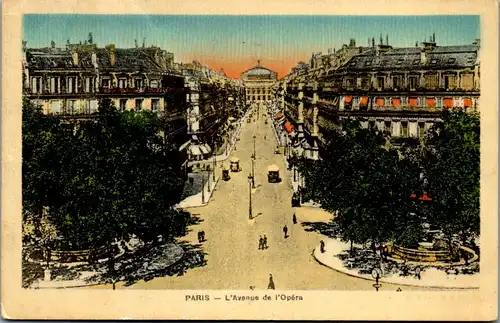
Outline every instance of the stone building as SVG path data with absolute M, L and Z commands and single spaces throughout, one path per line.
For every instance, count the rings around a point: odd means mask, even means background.
M 388 133 L 393 144 L 397 144 L 404 138 L 422 139 L 426 132 L 435 122 L 439 122 L 440 112 L 444 109 L 459 107 L 473 113 L 479 113 L 480 79 L 479 58 L 480 46 L 479 39 L 470 45 L 450 46 L 437 46 L 434 34 L 430 39 L 414 47 L 396 48 L 389 45 L 388 38 L 383 42 L 381 37 L 378 46 L 372 37 L 370 47 L 355 47 L 355 41 L 343 46 L 341 56 L 337 50 L 327 56 L 314 55 L 307 67 L 306 71 L 295 68 L 291 73 L 281 80 L 276 96 L 288 120 L 297 127 L 299 138 L 305 138 L 294 142 L 302 149 L 301 153 L 311 158 L 318 157 L 309 147 L 320 147 L 324 141 L 323 135 L 331 128 L 336 126 L 342 118 L 357 117 L 365 128 L 370 124 Z
M 242 73 L 241 74 L 241 79 L 243 82 L 246 92 L 246 100 L 247 104 L 254 103 L 270 103 L 273 99 L 274 95 L 272 87 L 277 80 L 277 73 L 272 71 L 271 70 L 260 65 L 260 60 L 257 65 Z

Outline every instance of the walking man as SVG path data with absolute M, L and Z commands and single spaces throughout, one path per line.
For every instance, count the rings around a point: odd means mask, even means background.
M 199 232 L 197 234 L 199 243 L 201 243 L 202 242 L 201 231 L 197 231 Z
M 283 227 L 284 236 L 285 240 L 288 236 L 288 229 L 286 225 Z
M 275 285 L 272 274 L 269 275 L 269 280 L 268 289 L 276 290 L 275 289 Z
M 293 224 L 296 224 L 297 222 L 296 214 L 294 212 L 293 216 L 292 221 L 293 219 Z
M 259 241 L 259 245 L 258 249 L 260 250 L 264 249 L 264 238 L 263 240 L 262 236 L 260 236 Z
M 266 235 L 264 235 L 263 242 L 263 249 L 267 249 L 268 248 L 267 239 Z
M 203 229 L 201 232 L 201 241 L 204 242 L 205 240 L 205 233 Z

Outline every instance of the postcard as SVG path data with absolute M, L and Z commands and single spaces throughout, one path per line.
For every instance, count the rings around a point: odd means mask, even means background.
M 498 130 L 498 20 L 494 1 L 433 1 L 367 3 L 362 1 L 316 2 L 281 1 L 233 2 L 185 2 L 136 0 L 29 2 L 6 1 L 3 9 L 2 204 L 2 317 L 18 319 L 236 319 L 259 320 L 493 320 L 497 318 L 498 250 L 497 226 Z

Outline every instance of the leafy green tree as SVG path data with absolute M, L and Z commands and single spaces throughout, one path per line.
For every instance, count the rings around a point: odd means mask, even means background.
M 480 226 L 480 204 L 479 200 L 480 192 L 480 122 L 478 116 L 457 110 L 453 111 L 445 111 L 442 116 L 443 122 L 437 124 L 431 129 L 425 142 L 424 157 L 424 167 L 428 184 L 428 192 L 434 203 L 429 203 L 429 209 L 428 213 L 431 221 L 443 230 L 450 249 L 453 249 L 453 241 L 456 237 L 464 244 L 469 243 L 471 239 L 479 234 Z

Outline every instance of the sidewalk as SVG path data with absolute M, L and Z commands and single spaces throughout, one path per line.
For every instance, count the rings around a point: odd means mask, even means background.
M 479 273 L 469 275 L 465 274 L 448 274 L 444 271 L 436 268 L 422 266 L 421 279 L 417 279 L 414 275 L 405 276 L 401 276 L 397 273 L 389 271 L 378 281 L 382 283 L 390 283 L 402 285 L 451 289 L 478 289 L 480 285 L 480 277 Z M 319 245 L 313 252 L 313 255 L 318 262 L 335 270 L 346 274 L 352 276 L 375 281 L 371 274 L 370 270 L 364 270 L 361 268 L 348 268 L 349 259 L 346 259 L 350 248 L 350 244 L 341 241 L 337 239 L 329 239 L 327 238 L 322 240 L 325 242 L 325 252 L 321 254 Z M 361 247 L 356 245 L 354 247 Z
M 190 183 L 186 182 L 183 195 L 183 200 L 173 207 L 176 208 L 188 208 L 199 207 L 207 205 L 210 200 L 214 190 L 216 187 L 221 175 L 219 169 L 215 169 L 216 173 L 215 184 L 212 178 L 212 174 L 207 175 L 211 177 L 210 181 L 206 180 L 203 188 L 204 192 L 204 201 L 200 182 L 198 173 L 193 173 L 187 176 L 193 178 L 193 186 L 189 188 Z M 237 128 L 234 132 L 229 141 L 225 153 L 220 155 L 196 162 L 201 164 L 208 163 L 212 163 L 214 159 L 218 162 L 222 162 L 229 158 L 236 144 L 236 138 L 240 135 L 241 131 L 249 112 L 247 112 L 241 119 Z

